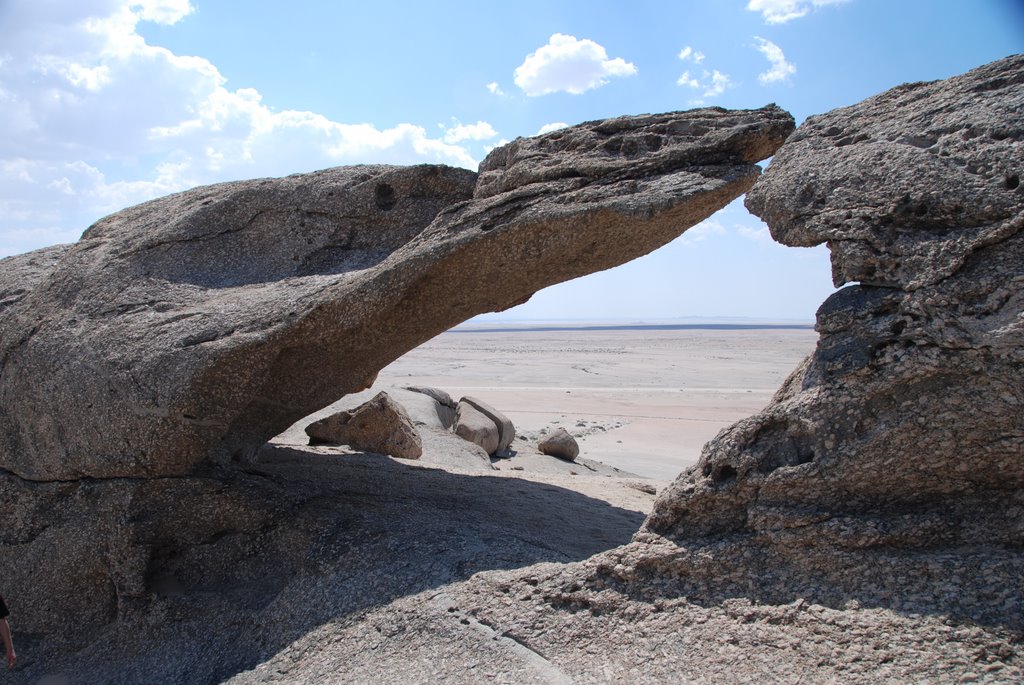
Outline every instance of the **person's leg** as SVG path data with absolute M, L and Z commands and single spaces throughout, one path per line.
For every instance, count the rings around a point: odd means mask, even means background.
M 0 638 L 3 642 L 6 650 L 6 655 L 7 665 L 9 669 L 14 669 L 17 657 L 14 647 L 10 627 L 7 618 L 2 618 L 0 621 Z

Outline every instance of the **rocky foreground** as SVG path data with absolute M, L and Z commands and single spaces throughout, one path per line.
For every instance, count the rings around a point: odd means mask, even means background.
M 1024 679 L 1024 236 L 1023 152 L 1024 56 L 1015 56 L 941 83 L 907 85 L 806 122 L 778 149 L 793 122 L 775 107 L 741 113 L 710 110 L 594 122 L 499 148 L 473 174 L 436 167 L 358 167 L 191 191 L 120 212 L 92 227 L 79 243 L 0 261 L 0 515 L 0 575 L 21 636 L 21 681 L 82 682 L 251 682 L 1017 682 Z M 624 261 L 655 248 L 749 188 L 758 172 L 754 162 L 774 153 L 774 162 L 746 198 L 782 243 L 830 245 L 838 290 L 818 311 L 819 345 L 763 412 L 722 432 L 657 500 L 623 479 L 466 473 L 404 464 L 372 454 L 337 457 L 265 442 L 299 418 L 371 383 L 376 371 L 407 349 L 476 312 L 511 306 L 544 285 Z M 508 259 L 528 265 L 529 279 L 501 279 Z

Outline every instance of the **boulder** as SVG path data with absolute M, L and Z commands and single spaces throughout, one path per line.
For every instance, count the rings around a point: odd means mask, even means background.
M 435 165 L 343 167 L 282 178 L 233 182 L 197 188 L 132 207 L 97 221 L 76 243 L 0 260 L 0 468 L 32 480 L 183 475 L 204 467 L 252 461 L 263 442 L 344 395 L 370 387 L 377 371 L 410 349 L 474 315 L 518 305 L 542 287 L 624 263 L 665 244 L 747 190 L 761 172 L 755 162 L 772 154 L 794 127 L 792 117 L 773 105 L 758 110 L 730 111 L 715 108 L 596 121 L 513 142 L 490 152 L 477 173 Z M 503 277 L 510 261 L 522 266 L 515 279 Z
M 418 459 L 422 453 L 421 438 L 404 408 L 390 397 L 387 393 L 382 391 L 369 401 L 352 410 L 339 412 L 306 426 L 305 431 L 310 438 L 310 444 L 346 444 L 356 449 L 408 459 Z
M 455 402 L 447 392 L 439 388 L 427 386 L 407 386 L 405 390 L 427 395 L 432 398 L 441 405 L 448 407 L 454 410 L 456 406 Z
M 560 427 L 547 435 L 538 443 L 538 450 L 545 454 L 569 461 L 574 461 L 579 454 L 579 447 L 575 438 L 564 429 Z
M 454 423 L 455 419 L 456 404 L 449 394 L 443 390 L 435 387 L 410 386 L 405 388 L 406 391 L 422 395 L 431 400 L 430 405 L 436 418 L 438 426 L 446 429 L 451 428 Z
M 455 433 L 460 437 L 481 447 L 490 456 L 499 450 L 500 434 L 498 425 L 488 416 L 480 411 L 472 404 L 461 400 L 457 406 L 455 423 L 453 427 Z
M 467 396 L 460 399 L 460 403 L 466 403 L 472 406 L 479 412 L 483 414 L 492 420 L 498 428 L 498 445 L 496 451 L 502 451 L 506 450 L 515 438 L 515 429 L 510 419 L 502 413 L 490 405 L 476 398 Z

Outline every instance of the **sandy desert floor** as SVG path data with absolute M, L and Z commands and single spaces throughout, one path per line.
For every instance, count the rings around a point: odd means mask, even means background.
M 560 425 L 578 438 L 582 456 L 653 479 L 670 480 L 699 457 L 702 446 L 723 428 L 760 410 L 801 360 L 813 350 L 817 335 L 810 327 L 659 328 L 651 326 L 515 326 L 475 324 L 463 326 L 440 335 L 381 370 L 376 386 L 432 385 L 446 390 L 456 399 L 464 395 L 476 396 L 507 414 L 521 436 L 533 440 Z

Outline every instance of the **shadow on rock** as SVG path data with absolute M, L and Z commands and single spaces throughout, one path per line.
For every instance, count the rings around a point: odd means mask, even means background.
M 12 675 L 21 683 L 56 676 L 56 682 L 143 682 L 159 672 L 162 683 L 216 683 L 284 651 L 299 638 L 326 625 L 356 621 L 366 611 L 401 597 L 465 579 L 482 570 L 514 569 L 544 561 L 573 562 L 626 542 L 645 516 L 558 486 L 510 477 L 463 475 L 405 464 L 374 454 L 331 456 L 298 449 L 267 446 L 259 463 L 246 471 L 189 478 L 34 484 L 11 477 L 2 482 L 4 516 L 19 523 L 6 531 L 0 567 L 8 597 L 17 598 L 24 616 L 35 618 L 36 626 L 15 620 L 21 665 Z

